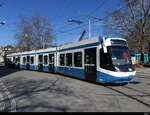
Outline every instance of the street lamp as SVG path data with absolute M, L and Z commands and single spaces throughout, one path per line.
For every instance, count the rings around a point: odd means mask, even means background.
M 80 24 L 84 23 L 82 21 L 74 20 L 70 19 L 69 21 L 68 19 L 68 22 L 72 22 Z
M 89 39 L 91 39 L 91 19 L 96 19 L 94 20 L 102 21 L 104 19 L 97 17 L 86 14 L 83 14 L 79 13 L 80 16 L 84 16 L 89 18 Z
M 6 22 L 4 21 L 0 21 L 0 24 L 4 25 Z
M 74 20 L 70 19 L 70 20 L 67 21 L 70 22 L 71 22 L 79 24 L 80 26 L 83 30 L 83 31 L 78 41 L 81 41 L 83 37 L 86 32 L 86 31 L 83 26 L 84 25 L 80 25 L 84 22 L 76 20 Z
M 70 22 L 71 22 L 79 24 L 81 28 L 85 30 L 82 24 L 84 23 L 81 21 L 71 19 L 67 21 Z

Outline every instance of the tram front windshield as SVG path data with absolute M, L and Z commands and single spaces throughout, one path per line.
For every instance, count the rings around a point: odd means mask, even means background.
M 124 46 L 111 46 L 109 47 L 110 51 L 112 60 L 112 64 L 115 66 L 124 65 L 131 65 L 131 60 L 129 54 L 128 48 Z

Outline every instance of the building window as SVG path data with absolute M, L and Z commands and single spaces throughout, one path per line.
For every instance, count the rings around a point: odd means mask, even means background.
M 27 63 L 26 62 L 26 57 L 23 57 L 23 64 Z
M 77 67 L 82 67 L 82 52 L 78 52 L 74 53 L 74 66 Z
M 44 64 L 47 65 L 48 63 L 48 56 L 46 56 L 48 55 L 44 56 Z
M 67 55 L 66 53 L 66 66 L 72 66 L 72 53 L 68 53 Z
M 31 64 L 34 64 L 34 57 L 32 55 L 31 60 Z
M 65 54 L 60 54 L 60 66 L 65 66 Z

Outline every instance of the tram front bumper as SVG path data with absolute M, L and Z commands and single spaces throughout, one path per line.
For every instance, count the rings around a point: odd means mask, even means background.
M 112 76 L 104 73 L 98 72 L 98 77 L 97 82 L 106 83 L 127 83 L 133 79 L 134 77 L 134 75 L 131 75 L 123 77 L 118 76 L 116 77 L 117 76 Z

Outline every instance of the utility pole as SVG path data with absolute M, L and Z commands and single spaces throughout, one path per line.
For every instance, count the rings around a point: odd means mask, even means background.
M 91 40 L 91 20 L 89 18 L 89 40 Z
M 96 19 L 94 20 L 102 21 L 102 19 L 98 17 L 92 16 L 87 14 L 83 14 L 79 13 L 80 16 L 84 16 L 89 18 L 89 41 L 91 38 L 91 19 Z
M 86 32 L 86 30 L 83 26 L 82 24 L 83 22 L 82 21 L 74 20 L 70 19 L 72 20 L 68 20 L 68 22 L 71 22 L 79 24 L 80 26 L 83 30 L 83 31 L 79 39 L 77 40 L 80 41 L 83 39 L 83 38 Z

